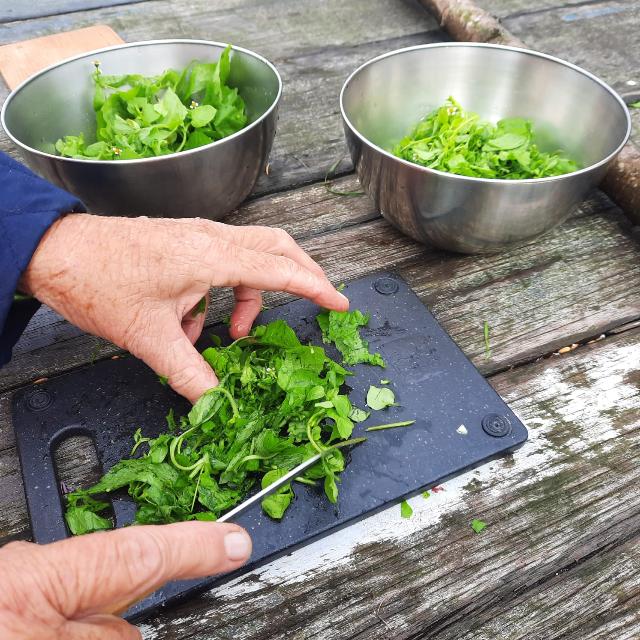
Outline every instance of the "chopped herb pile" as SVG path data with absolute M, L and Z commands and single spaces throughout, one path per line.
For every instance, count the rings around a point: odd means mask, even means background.
M 350 372 L 328 357 L 322 347 L 301 344 L 293 330 L 282 319 L 255 328 L 249 337 L 239 339 L 227 347 L 215 346 L 205 350 L 202 355 L 217 373 L 220 385 L 206 392 L 177 425 L 172 411 L 167 417 L 168 431 L 155 438 L 145 437 L 137 430 L 131 457 L 118 462 L 92 487 L 75 491 L 67 496 L 66 521 L 73 535 L 113 527 L 108 512 L 110 505 L 99 496 L 125 489 L 137 505 L 135 522 L 141 524 L 164 523 L 187 520 L 214 520 L 244 499 L 258 483 L 265 487 L 294 467 L 330 446 L 350 438 L 355 422 L 366 420 L 370 414 L 353 406 L 341 388 Z M 345 360 L 367 361 L 368 350 L 357 332 L 365 317 L 358 310 L 339 315 L 338 321 L 331 321 L 333 312 L 319 316 L 320 325 L 327 327 L 344 348 Z M 335 450 L 305 472 L 297 481 L 322 487 L 330 502 L 337 502 L 339 475 L 346 465 L 341 450 Z M 296 494 L 290 482 L 262 501 L 262 509 L 272 518 L 281 519 Z
M 551 153 L 541 151 L 534 142 L 535 136 L 532 121 L 521 118 L 509 118 L 501 120 L 494 124 L 481 120 L 478 114 L 464 110 L 451 96 L 444 105 L 432 112 L 419 122 L 411 134 L 400 141 L 393 150 L 393 154 L 408 161 L 433 169 L 466 176 L 510 180 L 541 178 L 560 175 L 576 171 L 579 167 L 577 163 L 559 151 Z
M 65 136 L 56 142 L 56 150 L 61 156 L 99 160 L 134 159 L 165 155 L 202 146 L 237 132 L 247 124 L 244 102 L 237 89 L 227 85 L 230 69 L 230 47 L 226 47 L 217 62 L 211 63 L 192 62 L 181 72 L 171 69 L 158 76 L 146 77 L 135 74 L 117 76 L 101 74 L 98 63 L 92 76 L 95 86 L 93 105 L 96 115 L 96 141 L 87 144 L 82 134 Z

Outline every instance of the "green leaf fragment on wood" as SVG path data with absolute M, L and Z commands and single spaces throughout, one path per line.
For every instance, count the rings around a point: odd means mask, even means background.
M 411 518 L 413 514 L 413 510 L 409 503 L 405 500 L 403 502 L 402 500 L 400 507 L 401 513 L 401 517 L 407 519 Z
M 471 527 L 476 534 L 477 534 L 481 533 L 485 528 L 486 530 L 487 525 L 486 523 L 478 519 L 473 519 L 471 522 Z

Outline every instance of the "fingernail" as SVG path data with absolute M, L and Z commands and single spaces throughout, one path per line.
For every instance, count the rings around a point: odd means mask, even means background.
M 343 294 L 339 292 L 338 292 L 339 294 L 347 304 L 349 303 L 349 299 Z
M 251 553 L 252 547 L 251 539 L 249 537 L 246 533 L 238 532 L 231 532 L 226 534 L 224 540 L 225 551 L 228 559 L 232 561 L 243 561 L 248 559 Z

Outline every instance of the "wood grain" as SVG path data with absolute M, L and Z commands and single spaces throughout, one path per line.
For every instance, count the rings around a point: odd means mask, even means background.
M 91 27 L 46 36 L 5 45 L 0 47 L 0 73 L 10 89 L 14 88 L 30 76 L 45 68 L 62 60 L 94 50 L 114 45 L 122 44 L 124 41 L 108 25 L 96 25 Z
M 229 221 L 238 224 L 265 224 L 285 227 L 316 258 L 336 283 L 386 269 L 398 269 L 479 368 L 488 374 L 543 355 L 571 343 L 596 335 L 640 317 L 640 246 L 630 236 L 621 215 L 600 195 L 586 202 L 576 216 L 541 239 L 495 256 L 460 256 L 420 245 L 393 230 L 377 213 L 366 196 L 347 198 L 329 194 L 321 184 L 248 202 Z M 0 371 L 0 390 L 10 389 L 43 376 L 55 375 L 95 359 L 119 352 L 113 346 L 80 332 L 48 310 L 40 310 L 14 350 L 13 361 Z M 208 322 L 218 321 L 229 312 L 232 301 L 228 293 L 217 292 Z M 491 358 L 484 356 L 483 320 L 490 323 Z M 354 178 L 344 178 L 335 184 L 341 191 L 357 188 Z M 281 294 L 268 294 L 265 303 L 271 307 L 288 299 Z
M 199 38 L 229 42 L 256 51 L 271 60 L 281 73 L 284 85 L 277 132 L 270 159 L 270 173 L 259 180 L 255 194 L 272 193 L 323 179 L 330 165 L 346 152 L 338 102 L 339 91 L 345 79 L 358 65 L 381 53 L 406 46 L 448 39 L 431 16 L 412 2 L 389 2 L 378 0 L 368 1 L 365 10 L 356 4 L 330 0 L 320 3 L 304 0 L 265 3 L 258 0 L 217 0 L 214 11 L 209 0 L 165 2 L 155 0 L 120 8 L 108 7 L 66 16 L 57 16 L 12 23 L 11 28 L 0 26 L 0 41 L 31 38 L 100 22 L 109 25 L 128 42 L 160 38 Z M 15 153 L 12 143 L 0 131 L 0 150 Z M 345 161 L 341 171 L 351 171 L 351 163 Z M 0 87 L 0 101 L 6 97 L 6 91 Z M 273 30 L 264 28 L 266 24 L 272 25 Z
M 340 640 L 348 638 L 459 640 L 463 639 L 546 640 L 562 637 L 608 637 L 605 633 L 617 628 L 622 639 L 639 630 L 637 614 L 640 507 L 640 468 L 635 461 L 640 450 L 640 381 L 636 369 L 640 356 L 640 330 L 631 330 L 558 357 L 523 366 L 490 378 L 495 388 L 523 418 L 530 429 L 530 441 L 515 454 L 483 466 L 445 484 L 441 492 L 411 500 L 415 515 L 409 522 L 401 519 L 397 506 L 201 597 L 144 623 L 144 638 L 155 640 L 183 637 L 209 639 L 214 628 L 217 637 L 241 640 L 283 640 L 293 638 Z M 10 459 L 11 442 L 1 443 L 5 490 L 0 498 L 0 528 L 5 538 L 28 536 L 18 481 L 15 455 Z M 468 526 L 472 518 L 481 518 L 490 525 L 482 535 L 475 535 Z M 6 394 L 0 400 L 0 413 L 6 409 Z

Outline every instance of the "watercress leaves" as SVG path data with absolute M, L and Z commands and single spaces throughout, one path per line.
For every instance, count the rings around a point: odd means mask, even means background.
M 114 76 L 102 74 L 98 65 L 93 75 L 95 88 L 93 106 L 96 113 L 96 140 L 87 144 L 82 134 L 65 136 L 56 142 L 56 151 L 66 157 L 106 160 L 146 158 L 195 148 L 226 137 L 242 129 L 247 123 L 244 102 L 237 90 L 227 85 L 230 69 L 230 47 L 226 47 L 216 63 L 191 62 L 182 72 L 168 70 L 158 76 L 146 77 L 136 74 Z
M 351 436 L 355 422 L 365 420 L 370 414 L 354 407 L 341 388 L 349 372 L 328 357 L 322 347 L 302 344 L 292 329 L 281 319 L 267 325 L 256 327 L 250 336 L 223 347 L 219 340 L 203 352 L 204 359 L 217 373 L 220 383 L 202 395 L 187 415 L 176 421 L 172 411 L 167 417 L 168 431 L 153 439 L 136 430 L 131 457 L 117 462 L 95 486 L 73 492 L 67 496 L 67 522 L 72 533 L 79 534 L 111 527 L 108 502 L 97 497 L 125 490 L 136 504 L 135 523 L 159 523 L 198 519 L 211 521 L 242 501 L 258 482 L 265 487 L 302 462 L 335 443 L 344 442 Z M 328 500 L 334 504 L 338 499 L 339 474 L 344 470 L 345 460 L 340 450 L 334 450 L 296 480 L 323 488 Z M 366 321 L 366 316 L 357 311 L 347 323 L 340 318 L 333 321 L 333 333 L 345 347 L 370 356 L 357 331 Z M 281 519 L 294 499 L 293 487 L 289 484 L 263 500 L 262 508 L 270 518 Z M 192 86 L 200 87 L 203 79 L 196 75 Z
M 576 171 L 580 166 L 561 151 L 549 152 L 541 151 L 534 141 L 535 135 L 531 121 L 520 118 L 501 119 L 496 125 L 480 120 L 478 114 L 464 110 L 451 96 L 443 106 L 433 111 L 417 124 L 412 133 L 400 141 L 392 151 L 398 157 L 429 168 L 465 176 L 514 180 L 549 177 Z
M 361 363 L 366 363 L 384 367 L 385 363 L 379 353 L 369 353 L 368 344 L 360 335 L 359 329 L 367 325 L 370 317 L 357 310 L 343 312 L 325 311 L 317 316 L 317 321 L 322 331 L 324 343 L 333 343 L 341 354 L 345 364 L 350 365 Z

